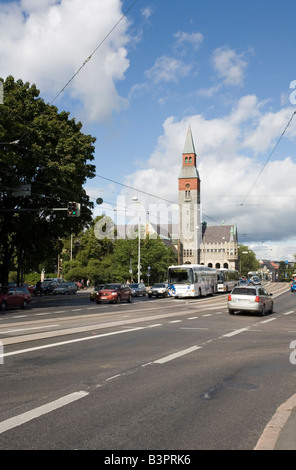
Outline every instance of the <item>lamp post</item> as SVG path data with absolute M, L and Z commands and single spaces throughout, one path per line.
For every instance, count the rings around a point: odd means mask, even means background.
M 141 266 L 140 265 L 141 249 L 140 240 L 141 242 L 140 233 L 140 215 L 138 211 L 138 283 L 140 283 Z M 136 202 L 139 202 L 137 197 L 133 197 L 132 200 Z

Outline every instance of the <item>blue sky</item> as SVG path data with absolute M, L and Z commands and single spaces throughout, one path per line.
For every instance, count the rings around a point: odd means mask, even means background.
M 295 58 L 296 46 L 295 25 L 296 3 L 291 0 L 249 0 L 245 2 L 211 0 L 204 2 L 193 0 L 60 0 L 38 0 L 0 1 L 0 77 L 11 75 L 36 84 L 45 100 L 68 112 L 83 123 L 83 132 L 96 136 L 96 178 L 87 183 L 86 188 L 93 201 L 102 196 L 104 204 L 95 208 L 95 215 L 104 212 L 112 214 L 119 203 L 132 208 L 132 196 L 137 196 L 148 209 L 151 204 L 165 204 L 170 221 L 176 218 L 175 207 L 168 201 L 177 202 L 178 177 L 187 130 L 190 124 L 197 154 L 197 165 L 201 180 L 201 194 L 203 217 L 209 224 L 237 224 L 240 242 L 249 245 L 259 257 L 294 260 L 296 251 L 295 206 L 296 157 L 295 152 L 296 130 L 296 115 L 292 120 L 276 148 L 276 144 L 296 109 L 294 90 L 296 77 Z M 58 93 L 89 57 L 90 58 L 62 93 L 54 100 Z

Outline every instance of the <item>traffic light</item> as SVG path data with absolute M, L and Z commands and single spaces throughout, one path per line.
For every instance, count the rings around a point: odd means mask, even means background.
M 71 217 L 79 217 L 80 215 L 80 203 L 74 202 L 69 202 L 68 205 L 68 216 Z

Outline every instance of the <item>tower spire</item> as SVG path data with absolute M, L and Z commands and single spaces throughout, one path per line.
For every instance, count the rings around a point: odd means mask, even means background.
M 190 124 L 187 131 L 187 134 L 183 152 L 183 154 L 196 154 L 192 134 Z

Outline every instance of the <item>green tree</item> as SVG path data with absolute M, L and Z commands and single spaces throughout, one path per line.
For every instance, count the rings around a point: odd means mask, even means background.
M 39 265 L 52 255 L 57 256 L 59 248 L 57 243 L 58 239 L 70 233 L 76 233 L 91 221 L 91 212 L 92 204 L 83 187 L 87 179 L 95 176 L 95 166 L 89 163 L 93 158 L 95 138 L 81 132 L 82 124 L 70 118 L 67 112 L 58 113 L 57 107 L 45 103 L 40 97 L 36 86 L 25 83 L 10 76 L 4 81 L 4 102 L 0 107 L 0 282 L 4 283 L 8 282 L 8 272 L 12 267 L 14 259 L 19 281 L 21 271 L 37 270 Z M 51 208 L 66 208 L 69 201 L 78 201 L 81 205 L 81 216 L 76 218 L 67 218 L 67 211 L 52 211 Z M 14 190 L 24 184 L 31 184 L 31 195 L 25 197 L 15 196 Z
M 247 246 L 240 244 L 238 248 L 239 262 L 239 270 L 241 275 L 243 276 L 247 276 L 248 272 L 251 271 L 255 271 L 259 270 L 260 266 L 260 264 L 256 257 L 255 253 Z

